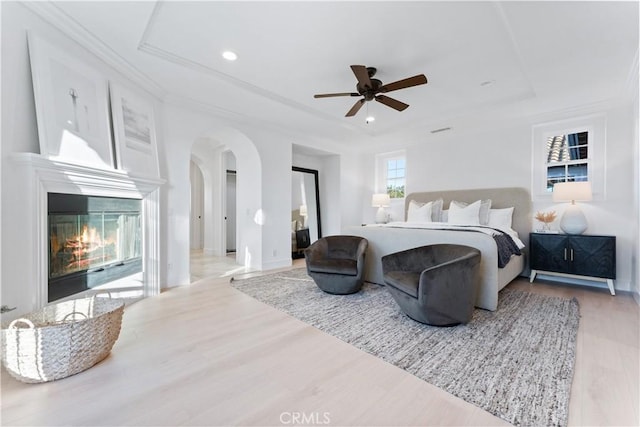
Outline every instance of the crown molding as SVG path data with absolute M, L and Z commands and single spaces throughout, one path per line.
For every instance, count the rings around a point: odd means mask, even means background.
M 547 111 L 535 114 L 531 114 L 527 116 L 530 122 L 536 124 L 551 122 L 556 122 L 575 119 L 577 117 L 590 116 L 606 114 L 607 111 L 620 106 L 624 104 L 622 99 L 617 98 L 615 99 L 609 99 L 587 104 L 573 106 L 551 111 Z
M 137 69 L 126 60 L 78 22 L 63 11 L 53 2 L 45 1 L 28 1 L 21 3 L 72 40 L 109 65 L 160 101 L 166 94 L 165 90 L 148 76 Z

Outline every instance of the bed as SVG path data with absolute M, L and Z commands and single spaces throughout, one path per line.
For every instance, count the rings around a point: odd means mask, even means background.
M 409 215 L 410 206 L 415 217 L 415 206 L 442 199 L 443 210 L 448 210 L 452 200 L 469 204 L 481 200 L 491 200 L 490 208 L 496 210 L 496 216 L 505 209 L 513 207 L 511 218 L 511 227 L 515 234 L 521 254 L 508 257 L 501 256 L 503 266 L 499 267 L 498 241 L 492 234 L 503 234 L 478 229 L 491 229 L 488 225 L 477 227 L 453 226 L 454 230 L 448 229 L 446 224 L 442 225 L 443 229 L 426 229 L 414 222 L 394 223 L 346 227 L 342 233 L 365 237 L 369 242 L 365 263 L 365 280 L 374 283 L 383 284 L 381 258 L 385 255 L 410 248 L 432 244 L 449 243 L 467 245 L 479 249 L 482 255 L 480 264 L 481 282 L 475 306 L 492 311 L 497 309 L 499 291 L 519 275 L 526 275 L 527 264 L 526 259 L 529 232 L 531 231 L 531 202 L 529 192 L 523 188 L 510 187 L 485 189 L 441 191 L 412 193 L 405 198 L 405 216 Z M 424 226 L 438 226 L 438 224 L 428 224 Z

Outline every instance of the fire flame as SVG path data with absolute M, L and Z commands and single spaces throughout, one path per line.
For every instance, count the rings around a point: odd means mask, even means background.
M 82 232 L 79 238 L 80 242 L 81 242 L 86 246 L 102 246 L 103 244 L 102 240 L 96 228 L 94 227 L 89 228 L 86 224 L 85 226 L 84 224 Z

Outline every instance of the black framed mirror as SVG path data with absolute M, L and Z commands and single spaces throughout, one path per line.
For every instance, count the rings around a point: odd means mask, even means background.
M 292 257 L 299 258 L 303 256 L 304 249 L 321 237 L 320 202 L 319 197 L 318 170 L 296 167 L 292 168 L 292 176 L 291 235 Z

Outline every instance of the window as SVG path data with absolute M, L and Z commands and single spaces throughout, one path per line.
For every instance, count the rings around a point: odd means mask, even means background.
M 551 201 L 553 184 L 557 182 L 576 181 L 590 181 L 593 193 L 593 200 L 606 201 L 606 142 L 607 116 L 603 113 L 595 113 L 590 115 L 534 125 L 532 129 L 532 185 L 531 192 L 533 201 Z
M 380 193 L 388 193 L 392 199 L 400 199 L 405 197 L 406 176 L 406 159 L 405 150 L 376 155 L 375 192 Z
M 402 158 L 387 159 L 386 164 L 386 191 L 390 196 L 392 198 L 404 198 L 405 194 L 406 170 L 406 160 L 403 156 Z
M 582 181 L 589 181 L 589 132 L 587 131 L 573 133 L 549 136 L 546 141 L 546 190 L 552 193 L 554 184 L 559 182 Z

